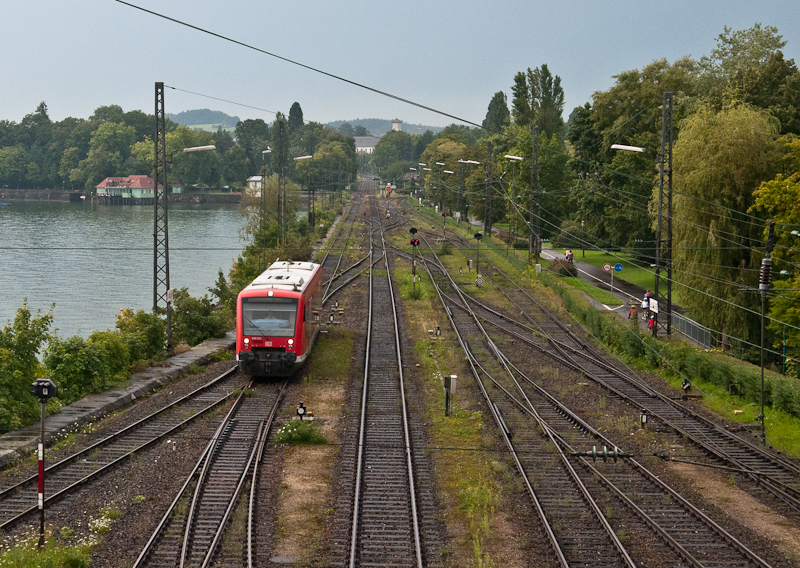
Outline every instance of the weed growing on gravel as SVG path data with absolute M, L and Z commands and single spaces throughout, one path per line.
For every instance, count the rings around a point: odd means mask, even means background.
M 64 567 L 73 568 L 84 568 L 88 567 L 92 549 L 97 543 L 96 539 L 92 539 L 72 545 L 59 544 L 50 534 L 46 540 L 45 545 L 41 550 L 37 548 L 38 540 L 38 534 L 31 534 L 12 544 L 6 544 L 7 549 L 0 556 L 0 567 L 15 567 L 60 568 Z
M 145 501 L 146 499 L 147 498 L 143 495 L 138 495 L 133 498 L 133 503 L 141 503 Z
M 208 359 L 209 363 L 221 361 L 225 361 L 230 360 L 232 356 L 232 352 L 228 350 L 223 350 L 221 351 L 214 352 L 208 355 Z
M 327 440 L 317 427 L 315 421 L 305 421 L 293 420 L 282 425 L 275 434 L 275 441 L 282 444 L 326 444 Z
M 205 369 L 204 367 L 196 364 L 191 363 L 187 368 L 188 372 L 191 374 L 197 374 L 202 373 Z

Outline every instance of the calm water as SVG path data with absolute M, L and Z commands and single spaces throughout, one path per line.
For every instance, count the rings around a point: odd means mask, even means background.
M 121 308 L 152 310 L 153 294 L 153 206 L 105 206 L 77 203 L 12 202 L 9 207 L 0 207 L 0 327 L 12 319 L 26 297 L 31 308 L 45 311 L 55 302 L 54 326 L 62 337 L 77 335 L 86 337 L 93 331 L 114 328 L 116 315 Z M 216 280 L 220 268 L 226 275 L 243 245 L 237 236 L 243 221 L 235 206 L 171 204 L 169 210 L 170 284 L 175 288 L 187 287 L 193 296 L 203 296 Z

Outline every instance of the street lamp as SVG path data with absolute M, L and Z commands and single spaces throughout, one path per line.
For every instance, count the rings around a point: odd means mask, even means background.
M 216 145 L 205 145 L 207 146 L 202 146 L 186 148 L 183 149 L 183 152 L 199 152 L 212 150 L 216 150 Z M 201 192 L 203 192 L 203 162 L 201 154 L 200 170 Z

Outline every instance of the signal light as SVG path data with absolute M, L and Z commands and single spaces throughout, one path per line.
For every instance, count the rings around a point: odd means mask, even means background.
M 411 239 L 410 244 L 413 246 L 419 246 L 420 242 L 419 239 Z

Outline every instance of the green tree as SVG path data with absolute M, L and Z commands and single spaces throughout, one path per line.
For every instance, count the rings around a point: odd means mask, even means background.
M 500 132 L 502 128 L 510 123 L 510 113 L 508 108 L 506 95 L 503 91 L 499 91 L 494 94 L 491 100 L 488 107 L 486 116 L 482 124 L 484 128 L 492 132 Z
M 519 72 L 515 75 L 512 90 L 514 96 L 512 101 L 514 122 L 518 125 L 528 127 L 533 123 L 550 139 L 553 134 L 561 135 L 564 124 L 563 117 L 564 95 L 560 75 L 553 76 L 546 63 L 532 71 L 529 67 L 526 72 Z
M 354 136 L 354 130 L 352 126 L 349 122 L 343 122 L 338 129 L 340 134 L 347 136 Z
M 28 307 L 26 299 L 17 311 L 13 322 L 9 322 L 0 332 L 0 431 L 7 432 L 35 419 L 38 414 L 38 405 L 35 400 L 29 393 L 29 386 L 35 379 L 46 375 L 38 360 L 38 355 L 46 341 L 51 337 L 49 332 L 53 319 L 51 312 L 43 314 L 39 310 L 34 316 Z
M 0 179 L 3 183 L 7 183 L 11 181 L 16 182 L 17 188 L 20 188 L 20 183 L 25 177 L 28 163 L 30 162 L 28 153 L 21 147 L 16 146 L 14 147 L 8 147 L 0 148 Z
M 715 40 L 717 45 L 709 57 L 705 56 L 701 58 L 699 63 L 707 79 L 712 83 L 727 82 L 738 72 L 752 68 L 764 63 L 775 53 L 782 49 L 786 44 L 776 27 L 770 26 L 762 27 L 760 23 L 756 23 L 752 28 L 735 31 L 725 26 L 723 32 Z
M 781 51 L 772 54 L 766 62 L 737 72 L 721 97 L 714 97 L 718 107 L 740 101 L 768 110 L 780 121 L 781 133 L 800 133 L 800 74 L 793 60 L 785 60 Z
M 131 154 L 131 150 L 135 140 L 135 128 L 120 123 L 110 122 L 103 122 L 92 135 L 88 157 L 81 161 L 79 166 L 87 191 L 93 191 L 97 184 L 106 177 L 126 175 L 123 167 L 127 159 Z
M 754 202 L 753 192 L 765 181 L 773 178 L 778 167 L 779 148 L 775 141 L 778 129 L 775 120 L 762 112 L 741 105 L 717 112 L 705 107 L 687 119 L 675 144 L 673 154 L 675 195 L 673 208 L 674 222 L 673 253 L 675 278 L 681 285 L 682 303 L 696 319 L 712 328 L 756 343 L 759 329 L 757 317 L 733 305 L 742 305 L 758 310 L 756 295 L 740 294 L 738 287 L 755 285 L 757 276 L 743 269 L 755 269 L 761 261 L 761 253 L 757 253 L 761 228 L 731 211 L 747 211 Z
M 304 122 L 302 108 L 298 102 L 294 102 L 290 108 L 287 125 L 288 131 L 290 135 L 303 126 Z
M 249 163 L 245 150 L 239 145 L 235 145 L 223 156 L 222 163 L 222 174 L 228 182 L 232 185 L 240 186 L 244 184 L 247 178 Z
M 267 124 L 261 119 L 247 119 L 236 124 L 236 136 L 238 143 L 245 151 L 249 162 L 248 175 L 255 175 L 260 171 L 263 164 L 262 152 L 267 149 L 270 139 L 270 130 Z
M 231 313 L 215 309 L 207 294 L 200 298 L 194 298 L 189 295 L 187 287 L 174 291 L 173 316 L 173 336 L 176 343 L 183 343 L 194 346 L 210 338 L 223 337 L 232 326 Z
M 798 248 L 798 237 L 781 226 L 800 226 L 800 152 L 800 139 L 785 135 L 777 142 L 783 151 L 782 170 L 774 179 L 763 183 L 755 193 L 755 202 L 751 208 L 751 212 L 759 214 L 780 224 L 775 232 L 775 247 L 772 254 L 774 260 L 773 279 L 773 292 L 769 299 L 769 315 L 772 319 L 768 324 L 774 339 L 773 347 L 780 347 L 785 333 L 787 350 L 792 353 L 797 353 L 800 348 L 800 331 L 777 322 L 784 322 L 795 327 L 800 327 L 800 311 L 798 307 L 800 300 L 800 293 L 796 290 L 800 288 L 800 248 Z M 792 362 L 793 374 L 800 377 L 800 365 Z M 786 279 L 780 275 L 784 272 L 788 273 Z M 765 227 L 764 238 L 767 232 Z

